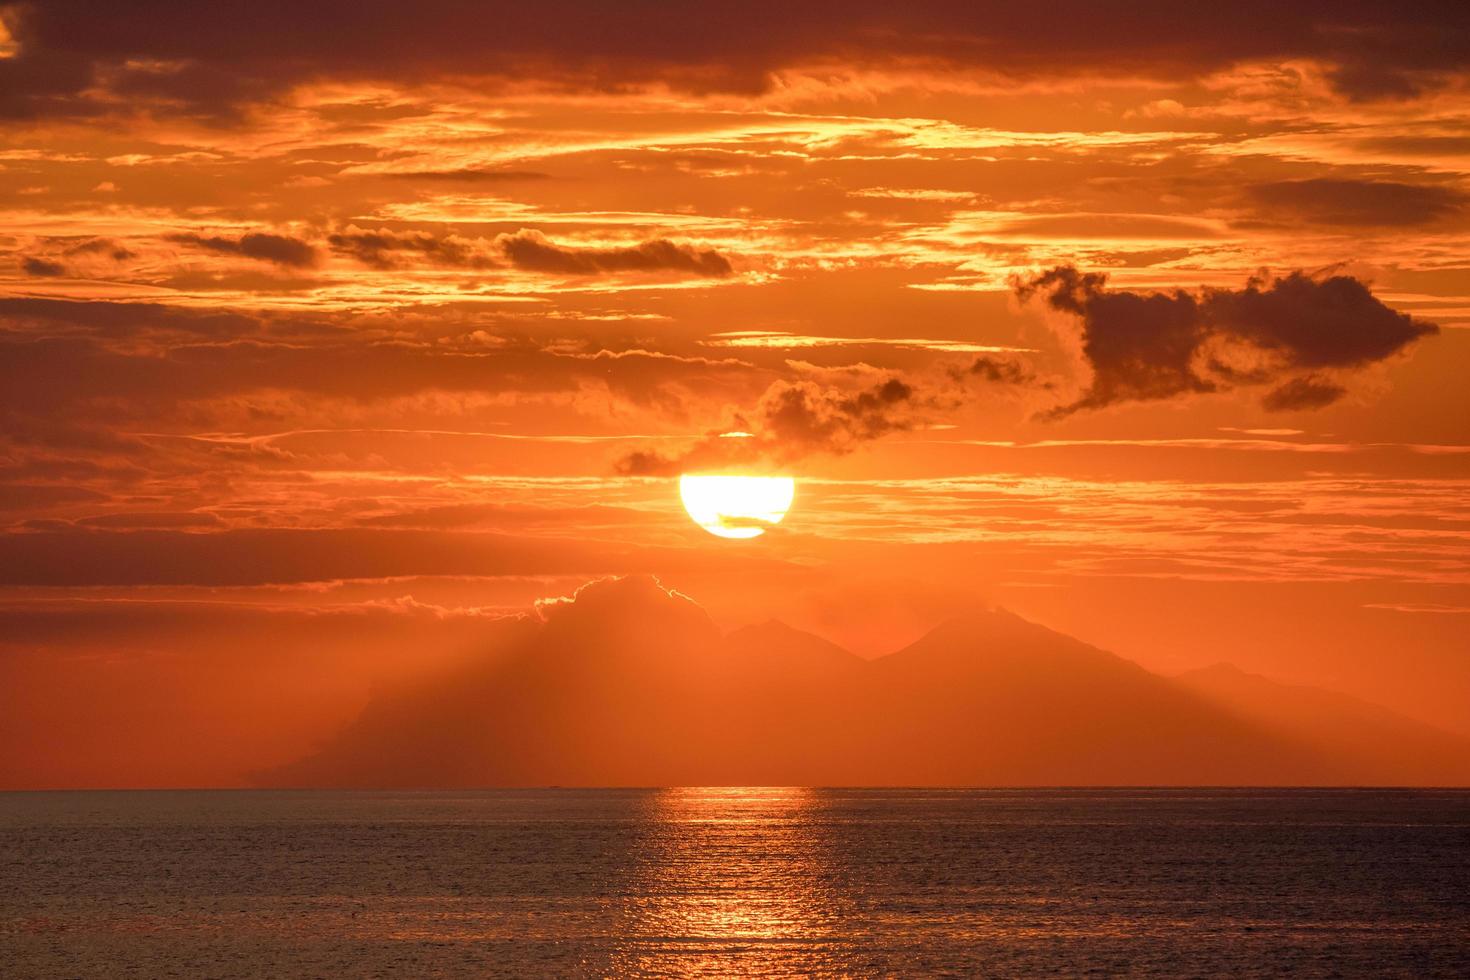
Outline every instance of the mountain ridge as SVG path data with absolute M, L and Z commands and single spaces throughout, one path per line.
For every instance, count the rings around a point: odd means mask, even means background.
M 384 694 L 318 751 L 259 777 L 272 786 L 725 785 L 1082 785 L 1470 783 L 1470 743 L 1371 706 L 1353 706 L 1313 688 L 1304 693 L 1261 679 L 1232 687 L 1209 674 L 1172 678 L 1001 609 L 974 609 L 949 619 L 895 652 L 866 661 L 821 637 L 774 620 L 721 633 L 700 605 L 647 575 L 591 582 L 569 598 L 537 604 L 538 622 L 505 650 L 474 660 L 450 679 Z M 1301 723 L 1293 723 L 1291 704 L 1300 702 Z

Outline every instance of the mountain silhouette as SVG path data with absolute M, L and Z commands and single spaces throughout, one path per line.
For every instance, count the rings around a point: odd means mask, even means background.
M 1468 741 L 1375 704 L 1332 691 L 1280 683 L 1229 664 L 1218 664 L 1175 676 L 1176 683 L 1258 727 L 1282 735 L 1296 743 L 1314 747 L 1325 756 L 1340 761 L 1346 771 L 1345 779 L 1362 784 L 1432 785 L 1445 782 L 1458 783 L 1466 781 Z
M 356 720 L 311 755 L 258 777 L 264 786 L 449 787 L 532 785 L 908 785 L 1459 784 L 1470 781 L 1470 743 L 1337 695 L 1208 670 L 1172 679 L 1001 610 L 980 610 L 952 619 L 898 652 L 868 662 L 823 639 L 774 621 L 722 634 L 695 601 L 645 576 L 593 581 L 569 598 L 545 602 L 499 646 L 444 675 L 379 695 Z

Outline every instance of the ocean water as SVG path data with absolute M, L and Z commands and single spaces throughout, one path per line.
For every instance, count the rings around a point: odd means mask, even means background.
M 760 789 L 546 790 L 475 792 L 97 792 L 0 794 L 0 977 L 22 977 L 728 976 L 1105 975 L 1470 976 L 1470 793 L 1451 791 L 1283 790 L 884 790 Z

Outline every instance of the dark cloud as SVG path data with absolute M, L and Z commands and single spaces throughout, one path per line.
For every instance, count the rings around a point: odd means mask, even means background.
M 1012 385 L 1029 385 L 1037 382 L 1036 376 L 1029 368 L 1016 361 L 1002 359 L 987 355 L 981 355 L 974 360 L 969 369 L 969 373 L 992 383 Z
M 1356 146 L 1372 151 L 1386 151 L 1394 155 L 1435 157 L 1449 155 L 1470 154 L 1470 136 L 1393 134 L 1384 136 L 1364 137 L 1353 141 Z
M 23 260 L 22 265 L 23 270 L 27 275 L 35 277 L 55 277 L 65 275 L 66 267 L 60 263 L 35 257 L 28 257 Z
M 550 546 L 546 542 L 488 534 L 462 535 L 451 532 L 350 529 L 311 530 L 250 529 L 203 533 L 176 529 L 84 530 L 0 534 L 0 585 L 117 585 L 174 584 L 243 585 L 421 574 L 523 574 L 529 569 L 549 573 L 577 572 L 585 567 L 586 553 Z
M 181 417 L 202 428 L 217 427 L 237 412 L 255 412 L 254 399 L 261 396 L 265 413 L 282 393 L 300 393 L 308 399 L 347 400 L 363 405 L 424 392 L 475 392 L 566 393 L 590 386 L 622 402 L 644 406 L 678 404 L 679 392 L 746 392 L 757 388 L 767 376 L 743 361 L 683 357 L 639 351 L 571 353 L 517 345 L 490 348 L 404 342 L 361 342 L 345 337 L 329 342 L 302 343 L 294 336 L 277 343 L 208 336 L 194 338 L 141 333 L 150 323 L 130 310 L 121 322 L 109 321 L 110 303 L 78 303 L 78 315 L 97 318 L 128 343 L 118 343 L 84 327 L 68 335 L 0 340 L 0 434 L 36 433 L 48 441 L 57 423 L 83 421 L 113 429 L 126 423 L 141 429 L 162 425 L 174 432 Z M 256 420 L 279 425 L 279 417 L 268 413 Z
M 863 443 L 910 427 L 912 420 L 908 414 L 914 406 L 915 391 L 910 385 L 896 378 L 890 378 L 861 391 L 850 393 L 819 385 L 811 381 L 777 382 L 763 395 L 756 412 L 760 431 L 793 455 L 821 452 L 844 455 Z
M 215 514 L 194 512 L 116 512 L 79 519 L 75 523 L 79 526 L 118 530 L 188 528 L 210 528 L 222 526 L 222 522 Z
M 454 624 L 491 626 L 501 624 L 497 611 L 472 607 L 445 607 L 405 597 L 348 603 L 283 605 L 200 600 L 171 601 L 164 598 L 146 602 L 97 600 L 0 600 L 0 634 L 12 644 L 38 644 L 51 656 L 71 647 L 101 642 L 111 650 L 158 646 L 163 639 L 206 627 L 249 650 L 252 661 L 263 653 L 261 645 L 280 643 L 282 626 L 291 626 L 293 640 L 307 647 L 347 627 L 376 634 L 397 628 L 412 632 L 393 641 L 413 647 L 425 630 Z M 220 652 L 216 642 L 211 653 Z
M 1064 266 L 1012 283 L 1020 299 L 1039 298 L 1053 309 L 1074 317 L 1083 356 L 1094 373 L 1089 387 L 1076 402 L 1054 409 L 1053 417 L 1128 401 L 1156 400 L 1250 384 L 1285 384 L 1302 372 L 1355 369 L 1384 360 L 1423 336 L 1437 332 L 1435 325 L 1389 309 L 1361 281 L 1346 275 L 1312 276 L 1298 271 L 1276 279 L 1256 278 L 1239 290 L 1209 288 L 1148 293 L 1107 289 L 1105 275 Z M 1286 391 L 1278 397 L 1283 405 L 1298 397 L 1301 407 L 1326 403 L 1324 383 L 1319 380 Z
M 262 330 L 261 320 L 241 314 L 195 311 L 154 303 L 63 300 L 15 297 L 0 299 L 0 323 L 10 320 L 43 324 L 51 330 L 80 330 L 104 336 L 129 336 L 149 329 L 199 335 L 230 336 Z
M 0 481 L 0 511 L 22 511 L 62 504 L 70 504 L 86 502 L 99 502 L 106 499 L 104 494 L 85 488 L 61 485 L 38 485 L 11 483 Z
M 817 454 L 844 455 L 877 438 L 913 427 L 926 401 L 911 385 L 893 376 L 856 391 L 821 385 L 811 381 L 776 381 L 764 392 L 753 412 L 734 414 L 727 429 L 711 434 L 675 457 L 647 451 L 632 452 L 617 462 L 618 472 L 629 475 L 672 475 L 707 468 L 737 468 L 760 464 L 786 464 Z
M 495 351 L 479 356 L 464 356 L 452 351 L 440 352 L 411 345 L 318 346 L 306 347 L 245 342 L 174 347 L 163 353 L 116 352 L 87 338 L 69 337 L 0 344 L 0 406 L 44 416 L 101 400 L 125 400 L 130 410 L 144 410 L 154 401 L 160 410 L 179 399 L 205 399 L 264 389 L 309 391 L 349 398 L 373 398 L 424 390 L 481 390 L 505 381 L 508 372 L 534 367 L 525 357 Z M 553 383 L 566 385 L 565 375 Z
M 507 576 L 540 575 L 593 575 L 664 568 L 682 571 L 710 567 L 711 557 L 655 546 L 634 548 L 594 541 L 553 540 L 543 536 L 436 530 L 361 528 L 286 529 L 256 528 L 207 531 L 176 529 L 107 530 L 60 526 L 54 530 L 0 533 L 0 586 L 187 585 L 240 586 L 430 575 Z M 737 561 L 721 555 L 715 564 L 722 570 L 737 568 L 748 574 L 769 574 L 788 565 L 771 559 L 751 557 Z
M 563 525 L 570 520 L 592 520 L 630 522 L 648 515 L 635 509 L 601 505 L 591 505 L 584 507 L 524 507 L 500 504 L 447 504 L 361 518 L 355 523 L 366 527 L 442 529 L 455 529 L 490 524 L 500 527 L 510 526 Z
M 1270 391 L 1262 400 L 1262 406 L 1269 411 L 1285 411 L 1315 409 L 1327 406 L 1337 401 L 1347 393 L 1347 389 L 1331 381 L 1313 376 L 1303 376 L 1291 380 Z
M 114 240 L 107 238 L 91 238 L 67 247 L 64 253 L 69 257 L 91 255 L 104 255 L 116 261 L 122 261 L 134 257 L 134 253 Z
M 269 233 L 248 233 L 237 239 L 233 238 L 186 233 L 167 236 L 169 241 L 185 244 L 191 244 L 209 251 L 271 262 L 279 265 L 296 268 L 310 267 L 316 264 L 317 256 L 315 248 L 309 243 L 297 238 Z
M 1197 375 L 1194 365 L 1202 342 L 1198 300 L 1188 293 L 1152 294 L 1105 290 L 1106 276 L 1100 273 L 1084 274 L 1072 267 L 1060 267 L 1014 286 L 1023 301 L 1039 293 L 1052 308 L 1078 317 L 1081 323 L 1083 354 L 1095 373 L 1091 388 L 1078 402 L 1060 411 L 1068 412 L 1122 401 L 1165 398 L 1188 392 L 1214 390 L 1214 384 Z
M 492 248 L 482 239 L 470 239 L 454 235 L 444 235 L 426 231 L 393 231 L 388 229 L 366 230 L 353 226 L 340 233 L 330 235 L 328 241 L 334 250 L 376 268 L 387 269 L 403 266 L 406 256 L 417 256 L 435 265 L 460 268 L 489 269 L 500 265 L 490 253 Z
M 272 99 L 301 82 L 324 79 L 421 81 L 471 77 L 522 84 L 531 78 L 568 88 L 612 90 L 634 84 L 663 83 L 694 91 L 757 92 L 769 86 L 774 70 L 833 61 L 869 66 L 914 63 L 985 70 L 1021 78 L 1055 75 L 1195 77 L 1250 60 L 1325 62 L 1338 92 L 1355 99 L 1408 97 L 1441 83 L 1470 64 L 1470 14 L 1464 4 L 1433 3 L 1393 6 L 1359 0 L 1306 0 L 1288 5 L 1259 3 L 1190 7 L 1154 0 L 1129 5 L 1128 10 L 1077 0 L 1041 5 L 1007 5 L 944 0 L 902 6 L 878 0 L 794 4 L 755 0 L 736 5 L 675 5 L 649 0 L 610 5 L 589 0 L 550 0 L 532 5 L 366 0 L 296 4 L 266 3 L 224 7 L 173 0 L 144 0 L 124 5 L 81 0 L 7 3 L 6 19 L 20 52 L 0 62 L 0 113 L 13 117 L 99 113 L 125 107 L 235 118 L 244 104 Z
M 1467 195 L 1450 187 L 1379 181 L 1318 178 L 1258 184 L 1249 189 L 1248 194 L 1269 218 L 1289 217 L 1326 225 L 1399 227 L 1430 223 L 1459 212 L 1467 203 Z
M 1437 326 L 1391 309 L 1374 297 L 1365 282 L 1341 274 L 1315 278 L 1300 271 L 1275 279 L 1253 279 L 1241 290 L 1205 289 L 1203 311 L 1218 332 L 1244 340 L 1254 346 L 1280 356 L 1288 367 L 1357 367 L 1389 357 L 1420 337 L 1437 332 Z
M 618 460 L 615 468 L 619 474 L 631 476 L 676 476 L 690 467 L 698 467 L 704 462 L 703 458 L 692 451 L 684 456 L 670 456 L 652 451 L 639 450 L 629 453 Z
M 672 271 L 710 277 L 726 276 L 732 272 L 731 263 L 715 250 L 699 250 L 663 239 L 650 240 L 631 247 L 599 249 L 576 249 L 557 245 L 537 231 L 522 229 L 514 234 L 501 236 L 496 241 L 512 265 L 523 270 L 565 274 L 584 275 L 644 271 Z

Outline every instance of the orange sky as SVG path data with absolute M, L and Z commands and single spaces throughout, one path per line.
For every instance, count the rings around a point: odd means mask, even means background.
M 1383 4 L 1325 3 L 1181 13 L 1178 5 L 1138 4 L 1127 17 L 1092 5 L 739 4 L 717 12 L 648 3 L 555 3 L 442 12 L 433 5 L 0 4 L 0 662 L 13 710 L 0 727 L 5 751 L 71 753 L 112 725 L 168 779 L 233 781 L 331 730 L 378 685 L 474 646 L 477 627 L 601 575 L 653 571 L 732 627 L 776 616 L 872 656 L 905 643 L 954 610 L 992 602 L 1168 673 L 1225 659 L 1263 674 L 1352 693 L 1470 734 L 1470 389 L 1470 24 L 1460 4 L 1389 20 Z M 716 539 L 688 521 L 670 473 L 728 460 L 709 432 L 751 430 L 740 463 L 800 478 L 794 511 L 779 529 L 747 543 Z M 254 732 L 208 768 L 178 747 L 179 733 L 225 721 Z

